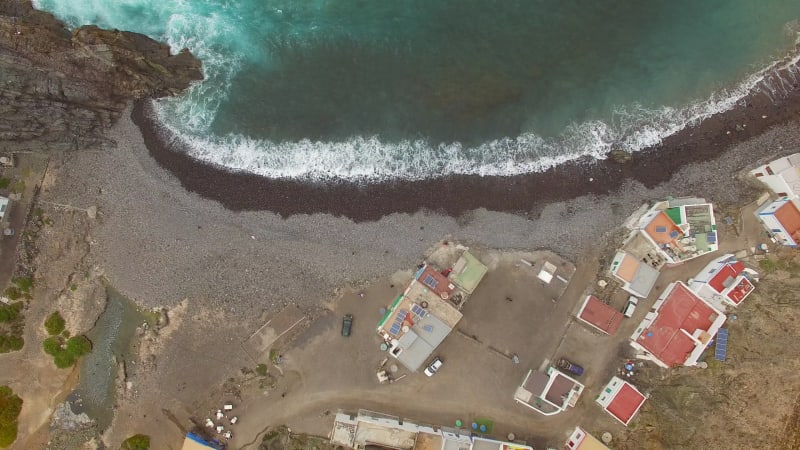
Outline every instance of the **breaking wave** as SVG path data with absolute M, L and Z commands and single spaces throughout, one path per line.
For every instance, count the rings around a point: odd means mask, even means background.
M 252 138 L 242 134 L 215 135 L 211 130 L 221 104 L 226 100 L 237 75 L 246 63 L 271 66 L 269 48 L 310 46 L 332 34 L 349 34 L 351 30 L 314 16 L 322 6 L 315 2 L 257 1 L 247 6 L 255 11 L 244 11 L 243 3 L 178 0 L 167 2 L 160 0 L 83 0 L 34 0 L 35 7 L 51 11 L 72 26 L 93 23 L 101 26 L 135 30 L 168 42 L 173 49 L 188 48 L 203 61 L 205 80 L 193 86 L 181 97 L 162 99 L 154 104 L 160 122 L 177 138 L 187 144 L 189 153 L 197 159 L 236 171 L 243 171 L 273 178 L 312 180 L 379 181 L 396 179 L 415 180 L 458 174 L 490 176 L 508 176 L 543 171 L 563 163 L 586 157 L 604 159 L 609 151 L 617 149 L 634 152 L 659 144 L 664 138 L 713 115 L 731 109 L 751 92 L 760 91 L 774 99 L 780 97 L 797 79 L 800 56 L 797 52 L 749 76 L 733 88 L 718 90 L 707 98 L 679 107 L 646 108 L 635 104 L 617 108 L 606 121 L 594 120 L 569 125 L 556 137 L 545 137 L 529 132 L 469 146 L 456 142 L 436 143 L 421 138 L 389 142 L 374 136 L 356 136 L 346 140 L 332 142 L 305 140 L 281 142 Z M 359 32 L 378 33 L 381 27 L 377 26 Z M 293 22 L 288 25 L 282 20 L 291 15 Z M 286 42 L 261 42 L 282 38 Z

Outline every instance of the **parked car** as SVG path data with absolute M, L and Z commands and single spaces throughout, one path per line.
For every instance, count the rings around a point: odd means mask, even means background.
M 634 296 L 630 296 L 628 301 L 623 311 L 624 316 L 629 318 L 632 317 L 635 311 L 636 307 L 638 303 L 638 299 Z
M 559 358 L 556 364 L 556 367 L 562 370 L 570 373 L 576 376 L 581 376 L 584 371 L 583 367 L 570 361 L 565 358 Z
M 443 364 L 443 361 L 438 356 L 434 358 L 434 359 L 425 369 L 424 371 L 425 375 L 426 375 L 430 377 L 434 375 L 439 369 Z
M 351 314 L 347 314 L 343 317 L 341 334 L 345 337 L 349 337 L 351 333 L 352 324 L 353 320 L 353 316 Z

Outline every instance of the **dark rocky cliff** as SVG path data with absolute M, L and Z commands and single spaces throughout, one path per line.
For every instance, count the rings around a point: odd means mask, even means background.
M 173 95 L 185 89 L 194 81 L 202 79 L 201 63 L 186 50 L 171 56 L 169 47 L 140 34 L 85 26 L 70 32 L 64 24 L 50 14 L 33 9 L 29 0 L 0 0 L 0 150 L 66 150 L 89 147 L 104 142 L 103 133 L 119 116 L 131 100 Z

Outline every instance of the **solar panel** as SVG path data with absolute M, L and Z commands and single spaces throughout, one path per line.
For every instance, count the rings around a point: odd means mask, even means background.
M 657 226 L 655 229 L 656 232 L 663 233 L 667 231 L 667 228 L 663 226 Z
M 402 327 L 398 324 L 393 324 L 391 328 L 390 329 L 390 333 L 394 335 L 397 335 L 399 332 L 401 328 Z
M 678 237 L 679 236 L 679 232 L 675 230 L 671 231 L 673 232 L 670 232 L 670 237 L 673 238 L 673 239 Z
M 425 313 L 425 311 L 419 306 L 415 304 L 413 305 L 412 306 L 412 312 L 418 316 L 420 317 L 424 317 Z
M 438 285 L 438 281 L 435 279 L 430 275 L 426 275 L 425 279 L 424 279 L 423 283 L 433 289 L 435 289 Z
M 717 335 L 716 342 L 715 355 L 715 359 L 721 361 L 725 361 L 727 352 L 728 330 L 723 328 L 719 330 Z

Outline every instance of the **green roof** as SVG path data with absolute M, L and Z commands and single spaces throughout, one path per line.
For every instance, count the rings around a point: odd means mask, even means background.
M 488 270 L 488 268 L 466 250 L 462 255 L 465 262 L 464 268 L 457 272 L 452 272 L 449 277 L 460 287 L 468 293 L 472 293 Z
M 665 211 L 667 215 L 675 224 L 679 225 L 683 223 L 681 212 L 681 208 L 679 207 L 675 207 L 673 208 L 669 208 Z

